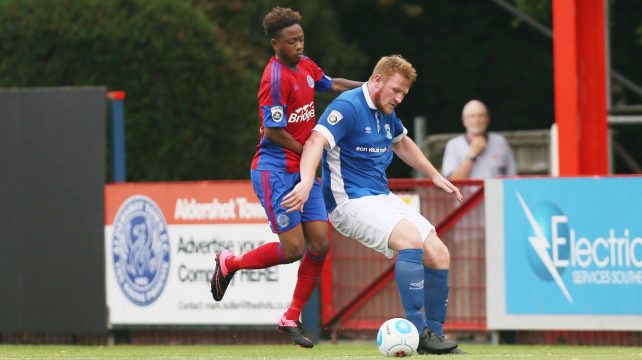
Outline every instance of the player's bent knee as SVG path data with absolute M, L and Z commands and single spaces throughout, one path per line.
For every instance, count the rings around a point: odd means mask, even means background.
M 321 254 L 326 254 L 330 247 L 330 243 L 328 237 L 328 226 L 326 222 L 315 221 L 302 224 L 306 240 L 311 250 L 316 253 Z
M 326 237 L 325 241 L 319 241 L 311 242 L 310 245 L 310 249 L 315 253 L 325 255 L 329 251 L 330 245 L 330 244 Z
M 388 241 L 388 246 L 395 251 L 399 251 L 409 249 L 421 249 L 422 245 L 420 241 L 416 239 L 407 237 L 390 237 Z
M 326 232 L 322 234 L 316 234 L 313 236 L 306 237 L 310 248 L 314 253 L 321 254 L 325 254 L 329 251 L 330 243 Z
M 287 259 L 293 261 L 300 260 L 303 256 L 305 249 L 305 245 L 303 244 L 290 244 L 287 246 L 282 246 L 283 251 Z
M 289 239 L 287 240 L 281 239 L 281 247 L 285 256 L 288 260 L 293 261 L 300 260 L 304 254 L 305 248 L 305 241 L 302 239 Z
M 449 250 L 443 242 L 439 241 L 436 242 L 427 242 L 424 247 L 424 265 L 430 268 L 437 269 L 448 269 L 450 264 L 450 257 Z
M 388 240 L 388 246 L 392 249 L 396 251 L 407 249 L 421 249 L 422 243 L 419 232 L 413 224 L 407 220 L 403 219 L 395 226 Z

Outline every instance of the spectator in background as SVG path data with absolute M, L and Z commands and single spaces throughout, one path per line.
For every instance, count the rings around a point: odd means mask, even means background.
M 490 118 L 487 108 L 484 103 L 478 100 L 469 100 L 462 109 L 462 122 L 466 130 L 465 134 L 457 136 L 448 141 L 446 145 L 442 165 L 442 175 L 451 179 L 464 179 L 468 178 L 483 179 L 501 176 L 509 176 L 516 175 L 516 167 L 513 154 L 505 138 L 499 134 L 487 132 Z M 457 256 L 451 265 L 452 272 L 462 287 L 472 287 L 482 281 L 479 272 L 480 264 L 473 259 L 483 256 L 483 247 L 485 236 L 478 217 L 470 212 L 460 219 L 457 227 L 450 232 L 447 240 L 453 254 Z M 473 301 L 470 296 L 461 296 L 456 300 L 462 317 L 475 316 Z
M 466 134 L 458 136 L 450 140 L 446 144 L 442 166 L 442 174 L 446 177 L 453 179 L 473 178 L 482 179 L 503 176 L 516 176 L 516 166 L 513 154 L 505 138 L 501 135 L 487 131 L 490 118 L 487 108 L 484 103 L 478 100 L 471 100 L 464 107 L 462 113 L 462 122 L 466 130 Z

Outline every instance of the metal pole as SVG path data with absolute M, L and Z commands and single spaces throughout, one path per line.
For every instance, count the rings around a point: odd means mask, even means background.
M 126 160 L 124 130 L 124 107 L 125 91 L 114 91 L 107 94 L 110 102 L 112 129 L 112 171 L 113 175 L 112 180 L 115 182 L 122 182 L 126 181 Z
M 427 121 L 425 116 L 416 116 L 414 119 L 414 140 L 418 147 L 424 152 L 424 141 L 426 134 L 426 125 Z M 423 174 L 413 169 L 413 178 L 424 178 Z

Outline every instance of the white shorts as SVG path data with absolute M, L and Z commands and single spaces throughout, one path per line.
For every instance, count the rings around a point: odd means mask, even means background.
M 422 241 L 426 239 L 430 233 L 435 230 L 434 226 L 426 219 L 409 205 L 394 194 L 390 193 L 386 195 L 379 195 L 367 196 L 355 199 L 350 199 L 338 205 L 329 215 L 329 220 L 338 232 L 347 237 L 355 239 L 390 258 L 393 256 L 393 250 L 389 248 L 388 243 L 389 238 L 394 228 L 402 219 L 406 219 L 416 226 L 421 236 Z

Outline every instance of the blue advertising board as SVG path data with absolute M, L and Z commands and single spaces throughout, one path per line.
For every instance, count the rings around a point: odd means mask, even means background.
M 533 317 L 538 327 L 557 328 L 587 328 L 594 324 L 600 329 L 618 329 L 618 319 L 625 324 L 621 327 L 628 330 L 637 320 L 638 328 L 642 329 L 642 177 L 623 177 L 619 178 L 549 178 L 507 179 L 487 181 L 487 260 L 489 317 L 493 314 L 500 314 L 502 318 L 526 320 Z M 584 324 L 578 315 L 593 316 Z M 560 315 L 569 320 L 569 324 L 559 324 Z M 546 326 L 546 318 L 553 323 Z M 501 220 L 492 218 L 501 215 Z

